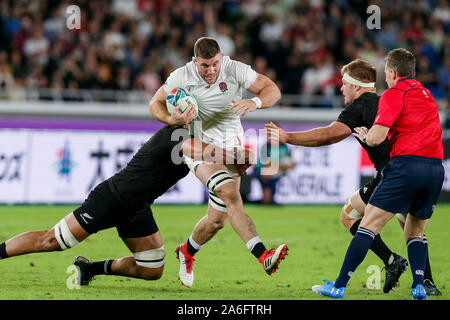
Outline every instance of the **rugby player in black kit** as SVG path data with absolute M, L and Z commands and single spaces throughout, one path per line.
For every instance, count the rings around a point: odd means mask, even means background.
M 346 138 L 355 132 L 354 128 L 362 126 L 371 128 L 377 114 L 379 97 L 376 93 L 375 85 L 376 77 L 376 69 L 364 60 L 356 59 L 341 69 L 343 84 L 341 88 L 343 93 L 346 106 L 340 114 L 337 120 L 327 127 L 317 128 L 302 132 L 286 132 L 272 123 L 266 124 L 266 130 L 270 138 L 285 143 L 308 147 L 324 146 L 336 143 Z M 364 210 L 374 190 L 382 178 L 381 171 L 390 162 L 388 138 L 377 147 L 370 147 L 362 141 L 358 140 L 363 148 L 367 151 L 369 158 L 373 163 L 377 172 L 375 177 L 346 200 L 345 204 L 342 209 L 340 218 L 345 227 L 355 236 L 364 213 Z M 378 234 L 374 240 L 371 249 L 384 263 L 386 271 L 386 278 L 383 289 L 385 293 L 390 292 L 398 283 L 398 279 L 408 266 L 407 260 L 389 249 Z M 428 258 L 424 285 L 428 295 L 442 295 L 436 287 L 433 282 Z M 404 226 L 404 215 L 398 214 L 398 219 L 402 227 Z
M 163 274 L 165 252 L 161 236 L 151 210 L 150 205 L 178 181 L 188 174 L 189 169 L 181 160 L 182 154 L 208 161 L 224 161 L 232 158 L 239 173 L 243 176 L 250 163 L 244 165 L 242 159 L 249 154 L 239 153 L 239 161 L 237 153 L 226 151 L 190 138 L 187 130 L 176 126 L 165 126 L 156 132 L 138 151 L 130 161 L 127 166 L 110 178 L 96 186 L 90 193 L 82 205 L 66 216 L 49 230 L 22 233 L 0 244 L 0 260 L 29 253 L 65 250 L 78 244 L 92 234 L 116 226 L 119 235 L 131 252 L 132 256 L 115 259 L 93 262 L 81 256 L 76 257 L 74 263 L 79 270 L 78 285 L 88 285 L 93 277 L 100 274 L 117 275 L 152 280 L 159 279 Z

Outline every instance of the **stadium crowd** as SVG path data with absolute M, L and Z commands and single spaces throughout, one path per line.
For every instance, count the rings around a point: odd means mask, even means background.
M 370 61 L 378 70 L 377 87 L 381 93 L 386 87 L 383 70 L 385 53 L 394 47 L 403 47 L 412 51 L 417 57 L 417 79 L 430 89 L 441 108 L 447 109 L 450 96 L 450 7 L 447 0 L 393 0 L 367 1 L 345 0 L 250 0 L 238 1 L 216 0 L 212 1 L 192 0 L 177 1 L 171 0 L 66 0 L 62 1 L 52 0 L 28 1 L 24 0 L 0 0 L 0 88 L 50 88 L 55 91 L 63 89 L 140 90 L 152 95 L 172 71 L 191 59 L 193 43 L 200 36 L 208 35 L 217 39 L 224 54 L 253 66 L 256 71 L 268 76 L 278 84 L 284 94 L 307 94 L 336 95 L 341 85 L 340 68 L 357 57 Z M 79 29 L 71 30 L 66 26 L 67 7 L 75 3 L 80 7 L 81 24 Z M 381 16 L 381 29 L 369 29 L 366 24 L 368 18 L 367 7 L 372 4 L 379 5 Z

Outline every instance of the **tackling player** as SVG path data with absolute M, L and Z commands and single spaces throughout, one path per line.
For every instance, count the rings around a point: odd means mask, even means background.
M 266 130 L 270 139 L 284 143 L 308 147 L 313 147 L 334 144 L 350 136 L 355 129 L 362 126 L 371 128 L 377 114 L 379 97 L 376 93 L 375 85 L 376 79 L 376 69 L 364 60 L 356 59 L 342 68 L 341 73 L 343 77 L 341 90 L 344 96 L 345 108 L 340 114 L 335 122 L 326 127 L 317 128 L 302 132 L 286 132 L 272 123 L 266 124 Z M 353 236 L 357 232 L 367 204 L 373 192 L 382 178 L 381 170 L 389 163 L 389 142 L 387 138 L 380 145 L 371 147 L 359 140 L 360 144 L 367 152 L 377 172 L 373 178 L 347 199 L 341 211 L 340 220 Z M 385 263 L 386 276 L 383 289 L 384 293 L 390 292 L 398 283 L 398 279 L 408 266 L 407 260 L 389 249 L 378 233 L 375 237 L 370 249 Z M 431 295 L 441 295 L 440 291 L 436 287 L 433 282 L 429 261 L 427 259 L 427 266 L 425 275 L 427 292 Z M 402 228 L 404 215 L 399 214 L 398 218 Z
M 239 115 L 244 115 L 259 108 L 267 108 L 273 106 L 281 96 L 280 90 L 270 79 L 263 75 L 258 74 L 249 66 L 223 55 L 215 39 L 203 37 L 197 40 L 194 46 L 194 56 L 192 61 L 172 72 L 166 82 L 157 92 L 149 104 L 150 111 L 156 119 L 170 125 L 184 125 L 184 121 L 171 118 L 166 107 L 167 93 L 174 88 L 179 87 L 186 89 L 195 97 L 198 103 L 198 115 L 191 128 L 194 135 L 203 141 L 226 149 L 243 148 L 243 130 Z M 195 161 L 186 156 L 186 162 L 190 169 L 209 190 L 209 201 L 207 214 L 197 223 L 187 242 L 179 246 L 176 251 L 180 264 L 179 277 L 183 285 L 191 287 L 194 279 L 193 264 L 195 253 L 222 228 L 228 218 L 231 226 L 262 265 L 265 271 L 270 275 L 278 269 L 278 265 L 287 253 L 287 247 L 284 243 L 276 249 L 267 250 L 258 235 L 254 223 L 245 211 L 239 191 L 240 179 L 234 169 L 228 165 L 214 164 L 203 161 Z M 258 96 L 251 99 L 242 99 L 242 88 Z M 187 108 L 184 113 L 190 114 L 190 121 L 196 114 Z
M 79 269 L 78 285 L 88 285 L 93 277 L 100 274 L 117 275 L 152 280 L 159 279 L 163 273 L 165 253 L 161 236 L 153 216 L 150 205 L 179 180 L 188 175 L 189 169 L 183 162 L 177 165 L 172 156 L 181 156 L 179 152 L 201 159 L 205 157 L 210 161 L 218 160 L 219 163 L 223 163 L 223 159 L 236 157 L 218 148 L 209 146 L 203 143 L 193 143 L 194 139 L 190 139 L 188 131 L 180 127 L 165 126 L 156 132 L 138 151 L 124 169 L 94 188 L 82 205 L 59 221 L 54 227 L 49 230 L 22 233 L 0 244 L 0 259 L 31 253 L 56 251 L 70 249 L 94 233 L 116 226 L 119 235 L 133 255 L 119 259 L 94 262 L 80 256 L 76 257 L 74 263 Z M 235 167 L 240 174 L 245 174 L 245 169 L 249 166 L 241 159 L 236 159 L 240 164 Z M 181 118 L 185 116 L 175 112 L 173 116 Z M 202 152 L 208 148 L 208 153 Z
M 373 125 L 370 130 L 366 127 L 355 128 L 355 136 L 370 147 L 379 146 L 388 136 L 390 143 L 390 163 L 382 170 L 382 179 L 373 193 L 365 210 L 365 214 L 356 233 L 349 246 L 339 275 L 335 282 L 326 281 L 325 285 L 312 287 L 314 292 L 334 298 L 344 298 L 347 283 L 355 270 L 364 259 L 375 237 L 395 213 L 407 214 L 404 228 L 404 232 L 413 279 L 411 293 L 412 299 L 428 299 L 424 286 L 424 278 L 427 256 L 427 245 L 424 239 L 424 232 L 439 197 L 444 179 L 442 133 L 437 106 L 430 92 L 414 79 L 415 71 L 415 56 L 405 49 L 395 49 L 387 53 L 385 67 L 386 81 L 389 87 L 380 98 L 378 112 Z

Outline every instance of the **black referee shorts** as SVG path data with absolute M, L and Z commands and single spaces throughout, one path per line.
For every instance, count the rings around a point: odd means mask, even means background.
M 144 203 L 140 208 L 126 208 L 112 192 L 106 180 L 95 187 L 90 193 L 84 203 L 73 212 L 75 217 L 80 224 L 87 232 L 92 234 L 105 229 L 116 227 L 118 233 L 121 238 L 137 238 L 151 235 L 157 232 L 158 228 L 153 216 L 150 206 Z

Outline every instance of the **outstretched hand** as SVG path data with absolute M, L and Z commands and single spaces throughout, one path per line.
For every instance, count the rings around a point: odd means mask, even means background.
M 288 137 L 287 132 L 282 129 L 272 122 L 265 124 L 265 130 L 268 136 L 267 140 L 271 142 L 272 143 L 286 143 L 288 139 Z

